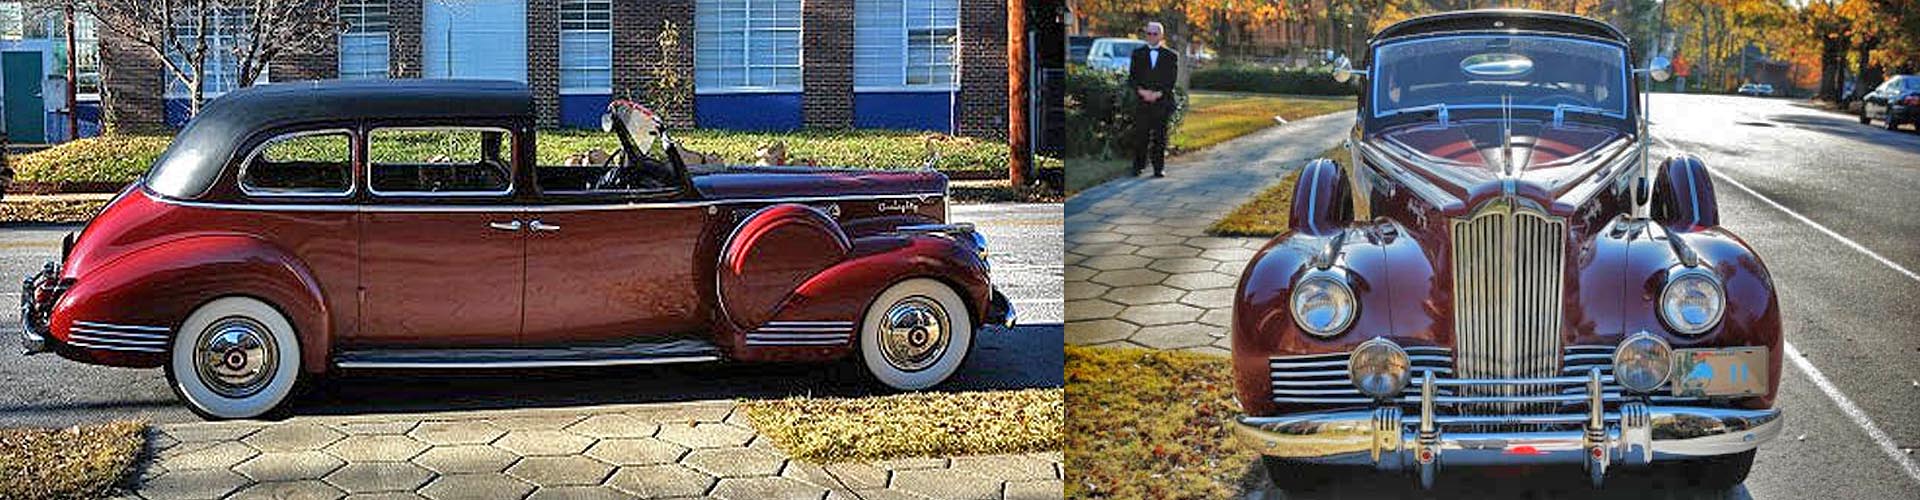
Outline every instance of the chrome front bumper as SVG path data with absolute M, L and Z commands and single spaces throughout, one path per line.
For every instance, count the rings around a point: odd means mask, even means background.
M 45 325 L 39 321 L 40 312 L 36 307 L 34 300 L 39 283 L 53 274 L 50 270 L 45 270 L 24 279 L 20 295 L 19 316 L 23 355 L 30 355 L 49 351 L 48 333 Z M 53 269 L 50 263 L 46 269 Z
M 1430 487 L 1441 465 L 1583 464 L 1597 487 L 1611 465 L 1644 465 L 1656 460 L 1680 460 L 1733 454 L 1751 450 L 1780 434 L 1783 414 L 1777 409 L 1751 410 L 1690 406 L 1660 406 L 1637 402 L 1619 403 L 1617 411 L 1606 411 L 1606 404 L 1593 404 L 1585 414 L 1493 415 L 1436 415 L 1431 380 L 1427 378 L 1418 415 L 1405 415 L 1399 406 L 1301 413 L 1270 417 L 1240 417 L 1232 424 L 1234 436 L 1263 455 L 1309 464 L 1372 465 L 1382 470 L 1416 472 L 1423 487 Z M 1562 428 L 1578 426 L 1580 430 L 1528 432 L 1476 432 L 1473 427 L 1507 424 L 1556 424 Z

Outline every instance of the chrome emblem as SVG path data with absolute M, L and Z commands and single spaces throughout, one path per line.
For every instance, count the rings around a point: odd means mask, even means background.
M 890 212 L 911 213 L 919 211 L 919 203 L 912 200 L 899 200 L 897 201 L 883 201 L 876 205 L 876 210 L 883 213 Z

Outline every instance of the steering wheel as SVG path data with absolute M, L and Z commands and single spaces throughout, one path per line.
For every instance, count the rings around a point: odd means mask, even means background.
M 608 156 L 606 160 L 597 167 L 605 169 L 605 173 L 590 186 L 594 190 L 619 190 L 631 188 L 630 180 L 625 176 L 621 175 L 624 168 L 624 162 L 620 160 L 625 156 L 625 150 L 621 149 Z

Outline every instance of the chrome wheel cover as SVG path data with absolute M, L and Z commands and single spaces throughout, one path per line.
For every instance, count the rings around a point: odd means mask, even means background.
M 951 327 L 947 313 L 936 300 L 922 296 L 913 296 L 899 300 L 887 309 L 879 329 L 881 351 L 886 362 L 893 367 L 902 371 L 911 372 L 923 370 L 938 362 L 944 354 L 951 339 Z
M 238 316 L 220 319 L 201 332 L 195 343 L 195 364 L 197 375 L 206 386 L 223 397 L 244 398 L 258 392 L 270 382 L 278 362 L 278 352 L 270 330 L 255 320 Z

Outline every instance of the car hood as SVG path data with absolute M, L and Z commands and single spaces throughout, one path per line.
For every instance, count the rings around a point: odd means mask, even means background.
M 1417 123 L 1376 133 L 1366 142 L 1385 152 L 1398 163 L 1464 200 L 1488 185 L 1510 180 L 1541 188 L 1556 198 L 1610 165 L 1614 166 L 1634 139 L 1628 131 L 1579 123 L 1567 123 L 1558 127 L 1545 121 L 1487 119 L 1483 121 L 1455 121 L 1443 127 L 1437 123 Z

